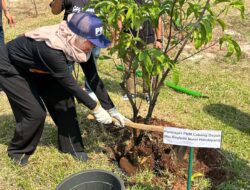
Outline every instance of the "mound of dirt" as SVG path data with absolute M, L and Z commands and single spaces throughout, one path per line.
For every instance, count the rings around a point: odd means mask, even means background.
M 176 178 L 173 189 L 186 189 L 186 184 L 188 165 L 188 158 L 189 148 L 164 144 L 163 143 L 163 134 L 156 132 L 137 132 L 136 138 L 132 136 L 132 130 L 125 129 L 119 136 L 120 141 L 113 144 L 108 145 L 106 149 L 108 154 L 110 155 L 110 159 L 117 161 L 122 169 L 130 176 L 134 175 L 137 172 L 145 168 L 149 168 L 150 170 L 154 171 L 158 178 L 157 182 L 155 181 L 151 183 L 161 183 L 160 178 L 163 170 L 167 170 L 173 174 Z M 233 173 L 224 169 L 225 159 L 219 151 L 215 149 L 195 148 L 194 154 L 193 173 L 198 172 L 211 179 L 214 187 L 226 180 L 231 179 L 234 175 Z M 154 118 L 150 124 L 164 126 L 168 125 L 178 127 L 171 123 Z M 110 130 L 110 134 L 115 131 Z

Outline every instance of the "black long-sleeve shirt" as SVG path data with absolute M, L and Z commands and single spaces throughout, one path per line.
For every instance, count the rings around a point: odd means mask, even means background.
M 63 20 L 67 20 L 68 15 L 72 13 L 77 13 L 82 12 L 84 11 L 84 7 L 88 4 L 89 0 L 62 0 L 62 4 L 61 11 L 65 10 Z M 53 2 L 53 0 L 50 4 L 50 7 Z
M 73 64 L 72 62 L 68 61 L 63 51 L 59 50 L 53 49 L 47 46 L 45 42 L 37 41 L 23 36 L 15 39 L 7 43 L 7 47 L 9 55 L 10 60 L 10 64 L 19 69 L 16 70 L 23 70 L 28 71 L 31 69 L 38 69 L 47 72 L 51 75 L 57 79 L 62 86 L 82 103 L 90 109 L 94 109 L 96 106 L 96 102 L 90 98 L 86 92 L 79 86 L 69 70 L 69 64 Z M 109 96 L 104 86 L 104 85 L 97 72 L 92 54 L 90 58 L 87 62 L 80 63 L 81 66 L 89 84 L 94 93 L 96 94 L 103 108 L 107 110 L 113 108 L 114 105 Z

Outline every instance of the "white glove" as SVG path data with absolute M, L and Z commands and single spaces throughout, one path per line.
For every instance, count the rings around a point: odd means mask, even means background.
M 114 124 L 120 127 L 124 127 L 125 125 L 125 120 L 129 120 L 127 119 L 114 107 L 115 108 L 113 108 L 109 110 L 108 109 L 108 113 L 109 113 L 111 117 L 115 118 L 115 119 L 119 121 Z
M 105 110 L 100 106 L 98 106 L 100 107 L 96 109 L 98 110 L 93 111 L 93 113 L 97 121 L 103 124 L 110 124 L 112 123 L 112 119 L 108 112 Z

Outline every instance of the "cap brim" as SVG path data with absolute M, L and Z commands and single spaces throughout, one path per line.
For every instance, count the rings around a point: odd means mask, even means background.
M 99 38 L 94 38 L 96 39 L 91 38 L 93 39 L 88 39 L 89 41 L 93 43 L 96 47 L 105 48 L 109 46 L 111 42 L 111 41 L 107 39 L 104 35 L 100 35 L 102 36 L 99 36 Z

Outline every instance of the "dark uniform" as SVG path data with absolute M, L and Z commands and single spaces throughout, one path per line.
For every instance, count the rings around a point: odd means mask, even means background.
M 146 44 L 150 44 L 155 42 L 155 33 L 152 25 L 150 21 L 148 20 L 146 20 L 143 24 L 143 25 L 139 32 L 139 36 Z M 143 0 L 135 0 L 135 2 L 139 5 L 147 4 L 147 1 Z M 132 29 L 131 30 L 134 36 L 138 35 L 137 34 L 137 31 Z
M 83 152 L 84 150 L 77 118 L 74 100 L 75 96 L 81 104 L 82 103 L 90 109 L 94 109 L 97 103 L 90 98 L 79 86 L 69 71 L 69 64 L 73 63 L 68 61 L 63 51 L 53 49 L 49 47 L 43 42 L 39 42 L 26 37 L 20 37 L 7 43 L 7 47 L 1 47 L 0 52 L 0 81 L 11 105 L 17 123 L 15 133 L 8 148 L 8 154 L 14 156 L 22 154 L 29 155 L 34 152 L 38 143 L 42 133 L 46 115 L 46 107 L 58 128 L 58 148 L 60 151 L 74 155 L 78 152 Z M 97 96 L 103 108 L 107 110 L 113 108 L 114 106 L 96 70 L 92 55 L 88 61 L 80 64 L 91 87 Z
M 67 20 L 68 15 L 72 13 L 76 13 L 83 12 L 84 7 L 86 6 L 89 1 L 90 0 L 62 0 L 62 6 L 61 11 L 65 10 L 63 20 Z M 51 4 L 53 2 L 52 0 Z

